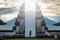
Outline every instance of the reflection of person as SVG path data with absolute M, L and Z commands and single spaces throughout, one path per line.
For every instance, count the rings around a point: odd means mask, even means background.
M 5 25 L 7 23 L 4 23 L 0 18 L 0 25 Z

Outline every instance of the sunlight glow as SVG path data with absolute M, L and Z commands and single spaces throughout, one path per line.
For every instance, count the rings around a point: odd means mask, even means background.
M 30 30 L 31 32 L 31 37 L 35 37 L 36 31 L 34 30 L 36 30 L 35 26 L 35 22 L 36 18 L 35 20 L 36 14 L 35 12 L 36 8 L 35 4 L 36 6 L 35 1 L 31 0 L 25 0 L 25 37 L 30 37 L 29 33 L 30 35 Z
M 35 13 L 35 1 L 31 0 L 33 1 L 29 0 L 25 0 L 25 10 L 26 8 L 25 12 L 34 11 Z M 32 10 L 32 8 L 33 8 L 33 9 Z

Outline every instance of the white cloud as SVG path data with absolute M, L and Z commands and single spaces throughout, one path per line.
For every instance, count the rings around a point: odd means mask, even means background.
M 2 6 L 0 7 L 1 8 L 1 7 L 18 7 L 18 6 L 21 6 L 24 1 L 24 0 L 15 0 L 13 1 L 13 0 L 7 0 L 8 1 L 0 0 L 0 3 L 2 3 L 2 4 L 0 4 L 0 6 Z M 3 4 L 3 5 L 2 5 Z M 7 6 L 6 5 L 7 5 Z

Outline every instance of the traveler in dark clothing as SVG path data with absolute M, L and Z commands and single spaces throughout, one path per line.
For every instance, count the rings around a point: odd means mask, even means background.
M 31 31 L 30 29 L 29 35 L 31 38 Z

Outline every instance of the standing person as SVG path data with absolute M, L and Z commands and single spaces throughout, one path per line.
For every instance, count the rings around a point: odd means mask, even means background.
M 30 29 L 29 35 L 31 38 L 31 31 Z

